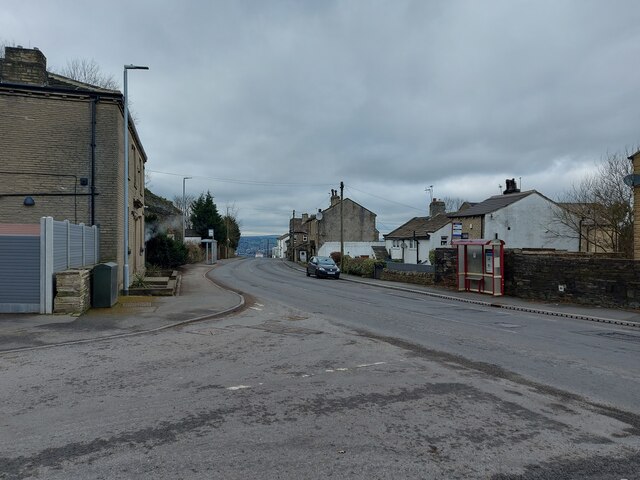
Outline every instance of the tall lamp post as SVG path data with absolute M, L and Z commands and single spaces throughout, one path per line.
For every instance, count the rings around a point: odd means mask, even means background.
M 129 136 L 128 101 L 128 94 L 127 76 L 128 70 L 148 70 L 148 66 L 139 66 L 138 65 L 124 65 L 124 130 L 124 243 L 123 289 L 123 294 L 128 296 L 129 288 L 129 265 L 128 261 L 129 253 L 129 193 L 128 189 L 129 165 L 129 149 L 128 140 Z
M 183 177 L 183 182 L 182 211 L 182 238 L 183 244 L 185 239 L 186 223 L 186 214 L 187 206 L 186 208 L 185 181 L 188 179 L 192 179 L 192 177 Z

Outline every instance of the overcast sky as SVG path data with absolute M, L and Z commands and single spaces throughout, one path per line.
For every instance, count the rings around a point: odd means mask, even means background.
M 60 69 L 71 59 L 92 59 L 122 84 L 123 64 L 149 65 L 150 71 L 129 71 L 129 92 L 146 155 L 151 191 L 170 199 L 182 193 L 182 176 L 194 177 L 186 182 L 187 192 L 197 195 L 210 189 L 220 210 L 235 205 L 244 234 L 285 234 L 292 211 L 312 213 L 329 205 L 330 190 L 345 182 L 345 195 L 378 214 L 378 228 L 383 235 L 413 217 L 427 215 L 430 196 L 424 189 L 433 185 L 433 196 L 479 201 L 498 193 L 506 178 L 521 179 L 523 190 L 534 189 L 554 199 L 609 153 L 633 149 L 640 141 L 640 1 L 570 0 L 312 1 L 214 1 L 112 0 L 108 2 L 31 0 L 5 3 L 0 10 L 0 41 L 41 48 L 51 69 Z

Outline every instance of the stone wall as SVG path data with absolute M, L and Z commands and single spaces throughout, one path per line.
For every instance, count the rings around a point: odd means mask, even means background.
M 452 289 L 457 289 L 457 248 L 437 248 L 435 251 L 435 260 L 434 264 L 435 268 L 434 281 L 436 285 Z
M 91 301 L 90 296 L 90 269 L 74 269 L 56 273 L 56 294 L 54 300 L 54 314 L 81 314 L 90 308 Z
M 640 308 L 640 263 L 630 259 L 612 258 L 592 254 L 540 253 L 506 249 L 505 254 L 505 294 L 516 297 L 547 301 L 568 302 L 614 308 Z
M 554 302 L 569 302 L 579 304 L 612 308 L 640 309 L 640 262 L 633 260 L 608 256 L 602 254 L 574 253 L 547 251 L 529 251 L 517 249 L 505 249 L 504 265 L 505 277 L 505 295 L 527 299 Z M 456 274 L 457 258 L 456 249 L 450 248 L 436 249 L 435 274 L 412 272 L 392 272 L 385 270 L 381 279 L 385 280 L 436 286 L 457 290 Z
M 386 269 L 382 272 L 380 279 L 382 280 L 430 286 L 434 286 L 434 274 L 430 273 L 403 271 L 394 271 Z

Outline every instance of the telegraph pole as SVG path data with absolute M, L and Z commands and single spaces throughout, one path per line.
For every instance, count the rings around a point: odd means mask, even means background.
M 293 210 L 292 227 L 291 226 L 290 240 L 292 248 L 292 261 L 296 262 L 295 261 L 295 210 Z
M 226 237 L 226 257 L 228 260 L 229 256 L 229 248 L 230 244 L 229 229 L 229 208 L 227 205 L 226 210 L 226 216 L 225 220 L 226 226 L 225 224 L 227 236 Z
M 343 200 L 344 184 L 341 180 L 340 185 L 340 251 L 341 255 L 340 262 L 340 270 L 343 271 L 344 259 L 343 261 L 344 255 L 344 229 L 343 206 Z

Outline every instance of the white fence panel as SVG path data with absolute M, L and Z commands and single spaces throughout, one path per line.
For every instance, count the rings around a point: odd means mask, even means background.
M 67 221 L 54 221 L 52 217 L 42 217 L 39 225 L 13 224 L 0 224 L 0 313 L 53 313 L 54 277 L 55 273 L 71 268 L 80 268 L 94 265 L 99 262 L 99 228 L 72 224 Z

